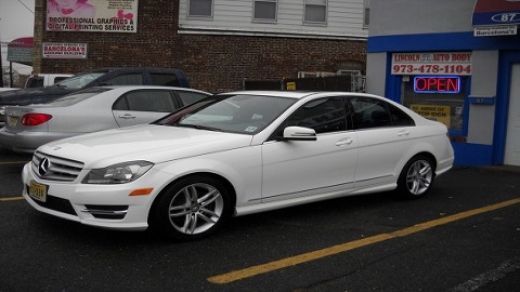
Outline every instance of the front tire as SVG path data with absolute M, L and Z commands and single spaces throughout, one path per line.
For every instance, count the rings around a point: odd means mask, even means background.
M 159 232 L 166 237 L 178 240 L 190 240 L 202 238 L 210 235 L 217 231 L 220 227 L 231 215 L 233 209 L 231 205 L 230 194 L 226 186 L 217 179 L 210 177 L 198 175 L 184 178 L 176 182 L 170 186 L 157 198 L 151 213 L 150 222 L 151 227 Z
M 430 158 L 423 155 L 419 155 L 414 157 L 406 164 L 401 173 L 398 182 L 397 193 L 403 197 L 410 199 L 416 199 L 425 196 L 430 190 L 433 184 L 435 175 L 434 172 L 434 166 Z

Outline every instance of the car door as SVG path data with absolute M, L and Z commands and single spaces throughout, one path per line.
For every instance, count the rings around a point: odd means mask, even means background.
M 373 187 L 387 184 L 394 183 L 401 170 L 397 167 L 405 154 L 408 153 L 413 144 L 415 133 L 414 121 L 405 113 L 396 107 L 384 101 L 378 99 L 362 96 L 352 97 L 350 101 L 354 109 L 352 117 L 353 123 L 359 142 L 359 160 L 356 172 L 356 188 Z
M 153 89 L 142 89 L 128 92 L 119 98 L 113 105 L 112 109 L 114 117 L 119 127 L 123 127 L 152 122 L 166 115 L 176 109 L 180 107 L 179 102 L 174 96 L 173 91 L 169 90 Z
M 287 126 L 296 126 L 312 128 L 317 132 L 317 139 L 313 141 L 284 141 L 274 140 L 266 142 L 262 147 L 263 170 L 262 191 L 263 202 L 273 201 L 327 193 L 340 190 L 344 191 L 352 187 L 357 161 L 357 145 L 356 133 L 351 130 L 351 124 L 347 120 L 348 105 L 343 97 L 331 97 L 311 101 L 303 105 L 289 117 L 278 131 L 282 131 Z

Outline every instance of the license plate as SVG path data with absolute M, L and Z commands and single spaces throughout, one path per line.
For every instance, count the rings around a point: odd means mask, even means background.
M 14 127 L 17 125 L 19 118 L 17 117 L 8 117 L 8 122 L 9 126 Z
M 29 196 L 34 199 L 42 202 L 46 202 L 47 194 L 47 186 L 45 185 L 34 182 L 31 182 L 29 186 Z

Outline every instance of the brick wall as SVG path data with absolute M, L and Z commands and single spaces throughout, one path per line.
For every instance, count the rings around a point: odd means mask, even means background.
M 33 62 L 34 72 L 51 73 L 74 73 L 87 69 L 104 67 L 135 66 L 173 67 L 184 70 L 194 88 L 214 92 L 219 92 L 242 89 L 243 78 L 261 79 L 295 78 L 298 71 L 337 71 L 339 63 L 358 62 L 364 67 L 366 56 L 366 41 L 304 39 L 269 37 L 199 35 L 177 33 L 178 19 L 178 0 L 139 0 L 138 33 L 45 32 L 45 14 L 46 0 L 36 0 L 35 10 L 35 56 Z M 42 42 L 88 43 L 88 59 L 82 60 L 41 59 L 41 46 Z

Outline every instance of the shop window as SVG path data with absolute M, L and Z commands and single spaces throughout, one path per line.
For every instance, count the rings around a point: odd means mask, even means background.
M 305 0 L 305 4 L 304 23 L 317 24 L 326 24 L 327 20 L 327 0 Z
M 467 92 L 467 84 L 469 81 L 467 76 L 456 77 L 438 76 L 411 76 L 404 82 L 404 88 L 402 100 L 403 105 L 413 110 L 425 118 L 438 121 L 444 123 L 451 132 L 458 132 L 460 133 L 464 131 L 464 109 Z
M 277 0 L 255 0 L 254 3 L 253 19 L 256 21 L 264 21 L 275 22 L 276 20 Z

